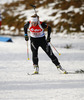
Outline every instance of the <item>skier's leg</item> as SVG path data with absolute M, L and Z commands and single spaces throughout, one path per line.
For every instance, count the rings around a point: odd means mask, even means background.
M 49 44 L 45 44 L 47 45 L 42 47 L 42 48 L 46 53 L 52 61 L 56 66 L 60 64 L 57 57 L 56 57 L 52 51 L 52 50 Z
M 32 57 L 33 64 L 38 65 L 38 47 L 37 49 L 33 43 L 32 41 L 31 45 Z
M 52 51 L 51 47 L 49 46 L 51 45 L 45 45 L 48 46 L 48 50 L 46 50 L 43 46 L 43 49 L 50 58 L 52 61 L 56 66 L 58 70 L 62 73 L 67 74 L 66 70 L 62 68 L 62 67 L 59 62 L 57 57 L 56 57 Z
M 32 59 L 34 67 L 35 71 L 34 69 L 34 74 L 38 74 L 39 72 L 38 59 L 38 47 L 33 40 L 32 38 L 31 45 L 32 57 Z
M 50 48 L 49 42 L 48 44 L 45 38 L 44 37 L 41 41 L 41 46 L 42 48 L 46 53 L 52 61 L 56 66 L 60 64 L 57 57 L 56 57 L 52 51 L 51 46 Z
M 41 42 L 44 44 L 40 46 L 42 47 L 42 48 L 46 53 L 52 61 L 56 66 L 59 71 L 60 69 L 62 73 L 66 74 L 67 73 L 61 66 L 58 60 L 58 59 L 54 54 L 49 44 L 50 43 L 45 42 L 47 41 L 45 40 Z

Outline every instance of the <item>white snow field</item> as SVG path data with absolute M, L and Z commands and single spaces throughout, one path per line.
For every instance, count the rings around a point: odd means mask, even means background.
M 24 39 L 24 37 L 11 37 L 14 43 L 0 42 L 0 100 L 84 100 L 84 74 L 60 74 L 53 63 L 51 61 L 40 47 L 39 50 L 39 60 L 40 74 L 38 75 L 27 75 L 27 73 L 32 73 L 33 71 L 33 67 L 31 59 L 32 55 L 31 54 L 30 48 L 29 47 L 30 60 L 27 60 L 27 49 L 26 42 Z M 65 69 L 68 71 L 73 71 L 83 69 L 84 71 L 84 35 L 79 35 L 81 34 L 75 35 L 62 35 L 58 34 L 56 35 L 52 35 L 51 38 L 52 36 L 51 42 L 61 54 L 60 56 L 59 56 L 52 47 L 53 51 L 58 58 L 60 62 L 64 69 Z M 63 48 L 67 46 L 65 45 L 71 45 L 71 48 L 69 49 Z

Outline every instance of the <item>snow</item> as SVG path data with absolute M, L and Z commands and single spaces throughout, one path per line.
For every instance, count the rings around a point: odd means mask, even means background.
M 60 74 L 53 63 L 51 61 L 47 56 L 42 50 L 43 49 L 39 48 L 39 60 L 40 74 L 38 75 L 27 75 L 28 72 L 32 73 L 33 71 L 33 67 L 31 59 L 32 54 L 31 56 L 30 46 L 29 45 L 29 50 L 30 60 L 27 60 L 27 51 L 26 42 L 24 39 L 24 37 L 11 37 L 14 43 L 0 42 L 0 100 L 84 100 L 84 74 Z M 61 54 L 60 56 L 56 53 L 54 49 L 52 48 L 55 55 L 57 56 L 63 67 L 64 68 L 69 71 L 74 71 L 80 69 L 84 69 L 84 34 L 83 34 L 79 33 L 81 34 L 71 35 L 58 34 L 56 35 L 52 34 L 51 38 L 51 42 Z M 71 44 L 73 46 L 69 49 L 67 49 L 63 47 L 67 45 L 66 44 L 70 45 Z
M 82 24 L 80 27 L 83 32 L 84 30 L 84 28 Z
M 0 0 L 0 4 L 9 3 L 17 1 L 18 0 Z

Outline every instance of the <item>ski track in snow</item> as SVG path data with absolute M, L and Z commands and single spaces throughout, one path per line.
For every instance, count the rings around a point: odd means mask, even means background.
M 26 51 L 27 53 L 26 43 L 23 37 L 12 37 L 13 41 L 13 43 L 10 43 L 0 42 L 0 100 L 84 100 L 84 74 L 60 74 L 53 63 L 51 61 L 47 56 L 42 50 L 43 49 L 39 48 L 39 58 L 40 74 L 38 75 L 27 75 L 27 73 L 31 73 L 33 72 L 33 68 L 31 58 L 31 51 L 29 52 L 30 54 L 30 59 L 28 62 Z M 52 47 L 53 51 L 58 58 L 61 63 L 62 67 L 69 71 L 74 71 L 80 69 L 84 69 L 84 38 L 81 38 L 81 39 L 78 37 L 74 38 L 70 37 L 67 38 L 52 36 L 52 43 L 61 54 L 61 56 L 59 56 Z M 62 48 L 67 44 L 71 44 L 72 46 L 72 48 L 68 49 Z

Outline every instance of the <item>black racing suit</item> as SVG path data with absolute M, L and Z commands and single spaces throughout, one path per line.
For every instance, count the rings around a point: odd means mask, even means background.
M 47 41 L 45 36 L 37 38 L 31 37 L 30 38 L 31 42 L 31 46 L 32 56 L 33 64 L 38 65 L 38 48 L 41 47 L 46 53 L 52 61 L 56 66 L 60 64 L 57 58 L 53 53 L 51 48 L 48 42 Z M 52 27 L 48 26 L 47 25 L 44 21 L 41 25 L 43 29 L 47 28 L 48 33 L 47 37 L 50 37 L 51 29 L 51 28 Z M 31 23 L 27 22 L 24 26 L 24 31 L 26 35 L 27 33 L 27 29 L 29 28 L 29 24 Z

